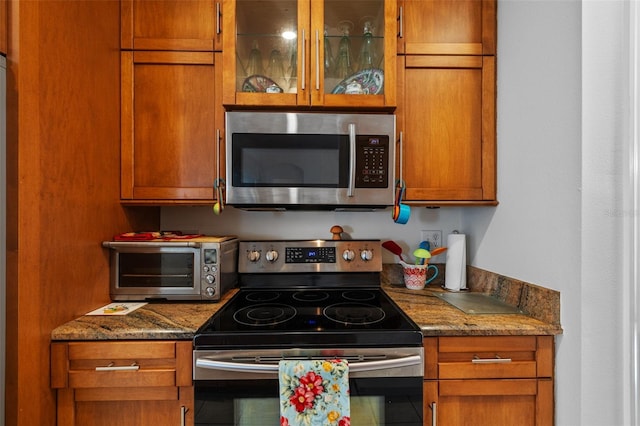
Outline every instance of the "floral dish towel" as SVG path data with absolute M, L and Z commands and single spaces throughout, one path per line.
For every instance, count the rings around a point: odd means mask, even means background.
M 280 426 L 350 426 L 350 404 L 349 393 L 348 364 L 346 360 L 282 360 L 279 364 L 280 404 Z

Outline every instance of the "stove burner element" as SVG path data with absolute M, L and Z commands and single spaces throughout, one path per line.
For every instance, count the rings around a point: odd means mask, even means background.
M 329 293 L 322 291 L 300 291 L 293 294 L 292 298 L 298 301 L 305 302 L 317 302 L 325 300 L 329 298 Z
M 363 291 L 357 290 L 351 291 L 346 291 L 342 293 L 342 297 L 347 300 L 363 302 L 373 300 L 375 299 L 375 294 L 370 291 L 361 290 Z
M 329 306 L 324 309 L 323 313 L 325 317 L 333 321 L 347 325 L 355 324 L 358 325 L 367 325 L 376 323 L 382 321 L 385 316 L 385 311 L 373 305 L 358 303 L 338 303 Z
M 256 305 L 252 305 L 239 310 L 233 315 L 234 320 L 241 324 L 252 326 L 269 326 L 279 324 L 287 321 L 293 318 L 296 314 L 295 308 L 282 304 L 260 304 Z
M 278 299 L 281 293 L 274 291 L 257 291 L 248 293 L 245 297 L 246 300 L 252 302 L 269 302 Z

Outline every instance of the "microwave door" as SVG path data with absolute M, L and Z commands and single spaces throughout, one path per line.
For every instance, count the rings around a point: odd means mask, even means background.
M 394 195 L 393 183 L 395 145 L 394 141 L 395 117 L 391 115 L 354 114 L 228 112 L 227 117 L 226 184 L 227 192 L 227 204 L 240 208 L 331 209 L 359 209 L 382 208 L 393 205 Z

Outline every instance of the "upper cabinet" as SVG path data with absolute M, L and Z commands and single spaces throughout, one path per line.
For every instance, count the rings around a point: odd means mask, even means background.
M 7 41 L 8 33 L 8 27 L 7 22 L 8 24 L 7 12 L 8 14 L 7 5 L 7 0 L 0 0 L 0 54 L 6 54 L 8 49 L 8 39 Z
M 221 0 L 121 0 L 121 48 L 125 50 L 171 50 L 194 51 L 219 51 L 222 45 L 221 10 Z
M 410 55 L 419 54 L 448 55 L 496 55 L 496 0 L 399 0 L 398 4 L 399 10 L 398 53 Z
M 216 200 L 215 181 L 224 174 L 224 147 L 222 143 L 223 111 L 216 94 L 221 92 L 221 78 L 220 53 L 206 52 L 143 51 L 122 51 L 121 56 L 122 75 L 121 142 L 121 200 L 128 203 L 171 204 L 175 203 L 210 204 Z
M 450 205 L 497 205 L 496 164 L 496 0 L 412 0 L 399 2 L 399 19 L 398 54 L 398 91 L 397 126 L 399 137 L 397 177 L 406 184 L 404 201 L 410 204 L 431 206 Z
M 366 109 L 393 109 L 396 105 L 396 59 L 397 15 L 396 0 L 366 0 L 347 2 L 339 0 L 225 0 L 223 4 L 223 32 L 227 34 L 223 41 L 224 80 L 223 103 L 228 110 L 237 107 L 340 107 Z

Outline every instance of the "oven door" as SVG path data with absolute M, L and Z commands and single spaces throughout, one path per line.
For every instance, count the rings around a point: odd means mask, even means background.
M 279 426 L 279 400 L 278 361 L 282 359 L 326 359 L 336 357 L 349 360 L 350 406 L 351 426 L 422 426 L 422 406 L 423 364 L 422 348 L 360 349 L 306 350 L 217 351 L 194 351 L 195 426 Z
M 200 277 L 200 248 L 184 246 L 142 243 L 137 246 L 133 244 L 113 249 L 111 255 L 111 279 L 110 292 L 112 300 L 150 300 L 161 299 L 184 300 L 201 300 Z

